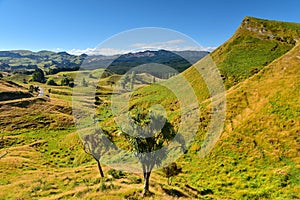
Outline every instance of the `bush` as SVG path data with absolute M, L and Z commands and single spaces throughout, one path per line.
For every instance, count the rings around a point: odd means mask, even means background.
M 48 85 L 56 86 L 58 84 L 52 79 L 48 79 L 46 83 Z
M 83 78 L 81 83 L 82 87 L 88 87 L 88 83 L 85 78 Z
M 164 174 L 168 179 L 168 183 L 170 186 L 170 183 L 171 185 L 170 178 L 177 175 L 182 172 L 182 168 L 178 167 L 176 163 L 172 163 L 168 166 L 163 168 L 162 170 Z
M 120 170 L 110 169 L 108 172 L 108 174 L 112 176 L 113 178 L 118 179 L 119 179 L 125 176 L 124 172 Z
M 45 78 L 43 70 L 42 71 L 39 67 L 38 69 L 36 69 L 32 76 L 32 81 L 34 81 L 38 82 L 43 83 L 45 82 Z
M 30 85 L 29 88 L 29 92 L 32 93 L 34 92 L 35 87 L 32 85 Z
M 61 85 L 64 86 L 74 87 L 74 79 L 72 77 L 66 76 L 64 77 L 63 77 L 61 81 Z

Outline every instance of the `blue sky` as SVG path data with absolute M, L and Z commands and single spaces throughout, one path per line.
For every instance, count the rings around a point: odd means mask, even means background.
M 296 0 L 292 1 L 288 0 L 283 1 L 279 0 L 247 0 L 210 1 L 192 0 L 174 0 L 170 1 L 164 0 L 153 0 L 149 1 L 143 0 L 85 0 L 80 1 L 72 0 L 0 0 L 0 50 L 27 49 L 35 51 L 42 50 L 66 51 L 75 50 L 84 50 L 88 48 L 93 48 L 108 38 L 114 35 L 127 30 L 144 27 L 159 27 L 176 30 L 190 37 L 199 43 L 202 47 L 217 47 L 228 39 L 234 32 L 242 20 L 246 16 L 253 16 L 261 18 L 295 22 L 300 22 L 300 1 Z

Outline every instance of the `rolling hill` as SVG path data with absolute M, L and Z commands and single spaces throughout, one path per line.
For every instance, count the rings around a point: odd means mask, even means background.
M 87 55 L 83 54 L 79 56 L 71 55 L 65 52 L 59 52 L 57 53 L 49 51 L 44 51 L 34 52 L 26 50 L 14 50 L 12 51 L 0 51 L 0 70 L 10 72 L 20 72 L 25 73 L 37 69 L 38 67 L 44 69 L 49 73 L 54 73 L 59 70 L 78 70 L 84 59 Z

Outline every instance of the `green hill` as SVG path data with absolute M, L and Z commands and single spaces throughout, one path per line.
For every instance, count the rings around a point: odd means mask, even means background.
M 219 70 L 224 81 L 225 86 L 227 89 L 243 81 L 257 73 L 264 67 L 287 52 L 294 47 L 296 43 L 300 38 L 300 24 L 274 21 L 246 17 L 231 38 L 210 54 L 215 64 Z M 182 74 L 188 81 L 191 85 L 199 102 L 209 98 L 209 92 L 200 72 L 202 65 L 195 65 L 185 70 Z M 146 99 L 147 94 L 153 94 L 152 90 L 157 90 L 158 86 L 154 86 L 137 91 L 137 95 L 139 94 Z M 168 101 L 165 105 L 171 104 L 175 101 L 171 94 L 166 95 L 171 97 L 163 101 Z M 179 84 L 175 77 L 172 84 Z M 158 96 L 156 101 L 154 100 L 153 104 L 158 103 L 160 98 Z
M 198 153 L 200 149 L 201 140 L 204 136 L 206 129 L 201 129 L 196 141 L 188 153 L 180 161 L 185 172 L 181 177 L 177 179 L 178 183 L 187 181 L 190 186 L 195 188 L 200 191 L 207 189 L 213 191 L 212 197 L 220 197 L 223 199 L 298 199 L 300 190 L 299 183 L 299 154 L 299 150 L 300 142 L 298 137 L 300 129 L 300 101 L 299 97 L 300 91 L 300 60 L 298 56 L 300 45 L 298 45 L 289 52 L 262 69 L 259 73 L 243 82 L 235 87 L 227 91 L 227 117 L 224 130 L 221 137 L 212 152 L 206 158 L 199 158 Z M 187 186 L 181 185 L 182 189 Z
M 238 28 L 234 35 L 226 42 L 214 51 L 212 54 L 213 59 L 223 75 L 227 88 L 228 88 L 246 79 L 256 73 L 275 59 L 283 55 L 293 47 L 300 38 L 300 24 L 275 21 L 259 19 L 250 17 L 246 17 Z

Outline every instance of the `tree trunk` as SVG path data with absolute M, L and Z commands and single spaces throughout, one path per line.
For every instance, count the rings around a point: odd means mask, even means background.
M 4 154 L 0 155 L 0 159 L 8 154 L 7 150 Z
M 149 182 L 151 171 L 149 172 L 144 172 L 144 191 L 143 196 L 147 196 L 149 193 Z
M 101 177 L 104 177 L 104 174 L 102 170 L 101 165 L 99 160 L 96 160 L 98 165 L 98 167 L 100 174 Z

